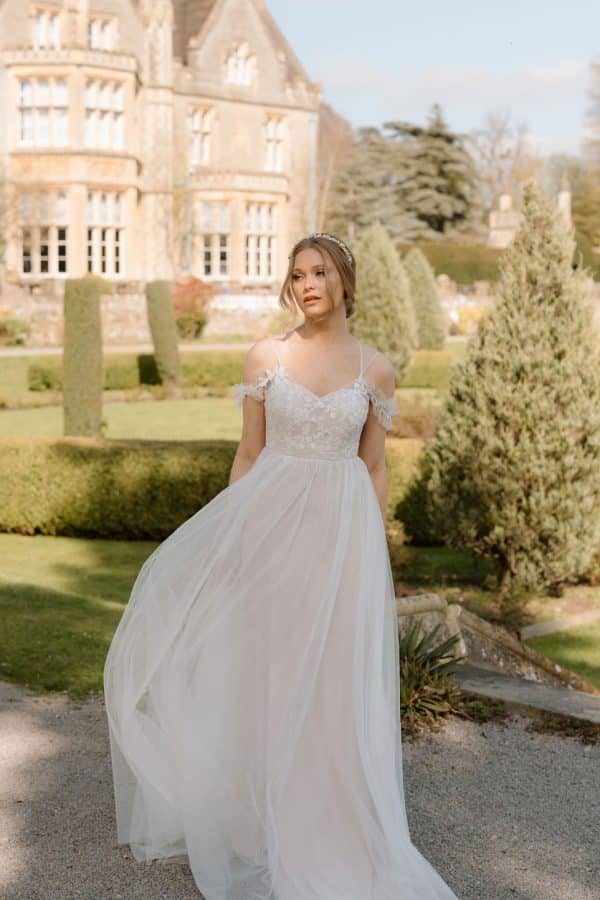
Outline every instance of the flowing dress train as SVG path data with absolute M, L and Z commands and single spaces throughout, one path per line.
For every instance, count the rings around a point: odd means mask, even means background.
M 247 393 L 265 402 L 266 444 L 247 473 L 220 492 L 157 547 L 140 570 L 105 660 L 104 684 L 113 771 L 118 843 L 129 843 L 136 861 L 187 855 L 196 884 L 206 900 L 457 900 L 456 896 L 411 841 L 404 800 L 399 693 L 398 637 L 394 588 L 383 520 L 369 471 L 356 451 L 370 405 L 386 430 L 398 406 L 366 378 L 361 344 L 360 373 L 353 383 L 319 397 L 288 375 L 273 340 L 274 365 L 253 382 L 234 385 L 238 405 Z

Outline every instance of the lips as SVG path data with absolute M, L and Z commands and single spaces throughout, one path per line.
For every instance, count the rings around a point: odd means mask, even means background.
M 306 297 L 304 302 L 316 301 L 317 300 L 321 298 L 314 296 L 309 296 L 307 297 Z

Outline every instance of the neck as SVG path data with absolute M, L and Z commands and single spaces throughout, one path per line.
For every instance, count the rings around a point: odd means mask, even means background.
M 305 319 L 303 323 L 295 330 L 300 337 L 305 340 L 310 340 L 322 345 L 327 346 L 348 342 L 349 339 L 356 340 L 351 334 L 346 324 L 346 320 L 341 321 L 328 319 L 320 322 L 315 322 Z

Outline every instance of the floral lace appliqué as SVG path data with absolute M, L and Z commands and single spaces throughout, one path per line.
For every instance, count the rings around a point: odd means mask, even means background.
M 264 375 L 260 376 L 253 382 L 241 382 L 233 385 L 233 392 L 236 405 L 241 406 L 246 395 L 248 395 L 260 401 L 265 400 L 265 391 L 276 373 L 276 369 L 266 369 Z
M 392 416 L 399 411 L 393 397 L 388 397 L 378 388 L 360 376 L 351 383 L 320 397 L 288 376 L 282 366 L 267 370 L 252 383 L 241 382 L 233 386 L 237 405 L 241 405 L 246 395 L 265 402 L 266 445 L 280 452 L 295 456 L 332 459 L 352 458 L 357 455 L 361 434 L 371 405 L 379 422 L 388 431 L 392 426 Z
M 379 388 L 363 379 L 362 383 L 365 387 L 374 411 L 380 423 L 387 430 L 391 430 L 392 426 L 392 416 L 396 414 L 400 411 L 396 402 L 394 396 L 387 397 Z

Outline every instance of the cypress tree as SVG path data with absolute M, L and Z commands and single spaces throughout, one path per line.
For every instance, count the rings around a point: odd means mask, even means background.
M 181 382 L 181 372 L 178 343 L 178 333 L 171 295 L 170 284 L 166 281 L 154 281 L 146 284 L 146 292 L 148 320 L 153 342 L 157 368 L 163 384 L 167 386 L 171 394 L 175 395 L 180 392 Z
M 503 259 L 499 295 L 469 343 L 465 357 L 453 369 L 447 403 L 439 419 L 436 434 L 421 459 L 421 478 L 425 478 L 430 504 L 427 511 L 446 542 L 494 559 L 498 567 L 500 598 L 507 608 L 533 589 L 556 589 L 585 573 L 600 542 L 600 339 L 593 323 L 587 272 L 572 269 L 574 243 L 553 205 L 531 181 L 525 186 L 522 225 Z
M 64 322 L 63 353 L 63 431 L 66 436 L 100 436 L 102 432 L 103 388 L 103 369 L 100 295 L 110 290 L 110 285 L 99 277 L 90 275 L 80 278 L 66 280 L 63 300 Z
M 433 270 L 423 253 L 417 248 L 412 248 L 404 257 L 403 262 L 409 281 L 413 305 L 417 321 L 418 345 L 419 349 L 442 349 L 445 343 L 446 329 L 440 294 Z
M 391 238 L 380 222 L 376 221 L 363 234 L 353 249 L 357 265 L 356 308 L 350 320 L 350 329 L 354 336 L 374 346 L 388 357 L 394 366 L 398 381 L 404 377 L 411 363 L 417 339 L 416 322 L 410 296 L 410 288 L 406 273 Z

